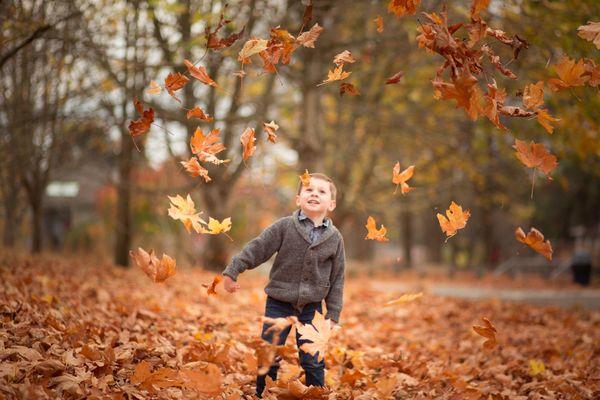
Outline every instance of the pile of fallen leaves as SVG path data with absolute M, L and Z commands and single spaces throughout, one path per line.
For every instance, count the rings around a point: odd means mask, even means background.
M 234 295 L 226 294 L 218 284 L 215 296 L 206 293 L 215 275 L 198 269 L 183 269 L 163 283 L 152 283 L 140 269 L 125 270 L 112 266 L 61 259 L 12 257 L 3 259 L 0 269 L 0 398 L 85 398 L 89 399 L 196 398 L 240 399 L 253 397 L 255 376 L 266 348 L 259 336 L 265 300 L 264 278 L 249 273 L 239 281 L 243 288 Z M 347 280 L 341 326 L 327 344 L 326 388 L 305 387 L 292 333 L 286 346 L 277 350 L 283 359 L 278 382 L 270 382 L 264 398 L 363 399 L 419 398 L 492 399 L 598 398 L 600 394 L 600 312 L 546 308 L 494 301 L 473 302 L 436 297 L 428 294 L 405 295 L 381 290 L 361 277 Z

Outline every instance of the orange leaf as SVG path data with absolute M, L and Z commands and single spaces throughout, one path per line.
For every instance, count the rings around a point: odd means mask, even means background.
M 197 106 L 187 112 L 187 119 L 194 118 L 196 118 L 204 121 L 209 122 L 213 120 L 213 118 L 204 113 L 204 111 L 199 107 Z
M 390 0 L 388 4 L 388 13 L 393 13 L 396 17 L 400 17 L 404 15 L 411 15 L 416 13 L 416 7 L 420 4 L 421 0 Z
M 383 224 L 379 230 L 376 227 L 376 223 L 373 217 L 369 216 L 367 220 L 366 227 L 368 231 L 367 235 L 365 239 L 378 241 L 383 242 L 390 240 L 385 236 L 387 231 Z
M 560 120 L 549 115 L 548 111 L 545 109 L 538 109 L 537 112 L 537 119 L 540 124 L 544 127 L 549 134 L 553 134 L 554 127 L 550 124 L 553 122 L 559 121 Z
M 243 159 L 244 161 L 254 154 L 255 149 L 255 145 L 254 143 L 256 139 L 254 138 L 255 133 L 254 129 L 250 128 L 246 128 L 240 138 L 240 142 L 242 143 L 243 149 Z
M 191 76 L 203 83 L 214 87 L 218 87 L 217 83 L 209 77 L 207 73 L 205 68 L 201 65 L 197 67 L 187 59 L 183 61 L 188 70 Z
M 207 287 L 207 294 L 210 295 L 217 295 L 216 288 L 216 287 L 222 280 L 222 276 L 220 275 L 216 275 L 213 280 L 210 286 L 206 285 L 207 284 L 202 284 L 202 286 Z
M 145 92 L 151 95 L 152 95 L 161 93 L 162 89 L 162 87 L 155 81 L 151 81 L 150 84 L 149 88 Z
M 334 56 L 333 62 L 338 67 L 343 65 L 346 63 L 355 63 L 356 61 L 352 55 L 348 50 L 344 50 L 344 51 Z
M 189 82 L 189 78 L 179 72 L 175 73 L 171 72 L 165 80 L 165 87 L 167 91 L 173 98 L 179 102 L 181 102 L 181 100 L 175 96 L 174 92 L 182 88 Z
M 584 75 L 589 77 L 588 84 L 593 87 L 597 87 L 600 83 L 600 66 L 596 66 L 594 60 L 590 59 L 585 59 L 584 61 L 585 69 L 586 71 Z
M 278 136 L 274 133 L 279 129 L 279 126 L 273 121 L 272 121 L 268 123 L 263 123 L 263 127 L 266 132 L 267 132 L 268 136 L 268 140 L 272 142 L 272 143 L 276 143 L 277 137 Z
M 475 332 L 480 335 L 487 339 L 483 344 L 483 347 L 489 350 L 496 346 L 497 342 L 496 337 L 497 330 L 486 317 L 482 317 L 483 323 L 484 321 L 484 326 L 473 325 L 472 327 Z
M 382 15 L 379 15 L 373 20 L 376 24 L 378 33 L 382 33 L 384 30 L 384 22 L 382 17 L 380 16 Z
M 583 25 L 578 27 L 578 35 L 582 38 L 591 42 L 600 50 L 600 22 L 596 22 L 588 21 L 588 25 Z
M 543 105 L 544 101 L 544 81 L 538 81 L 537 83 L 528 85 L 524 88 L 523 97 L 523 104 L 525 108 L 532 110 L 537 110 Z
M 499 109 L 503 106 L 506 95 L 506 91 L 503 89 L 498 89 L 495 80 L 492 84 L 488 84 L 488 92 L 485 96 L 485 105 L 483 109 L 484 113 L 492 123 L 496 126 L 501 129 L 507 129 L 502 124 L 499 119 Z
M 201 227 L 207 223 L 199 217 L 202 212 L 196 212 L 194 203 L 189 193 L 185 199 L 181 195 L 171 196 L 167 196 L 171 203 L 168 211 L 168 215 L 175 220 L 180 220 L 184 225 L 189 234 L 191 227 L 198 233 L 205 228 Z
M 314 356 L 317 356 L 318 360 L 323 360 L 327 349 L 327 345 L 330 339 L 336 333 L 336 328 L 332 323 L 330 319 L 325 319 L 323 315 L 318 311 L 315 311 L 313 320 L 309 323 L 305 324 L 299 324 L 296 326 L 297 332 L 302 340 L 308 340 L 311 342 L 306 342 L 300 346 L 302 350 Z
M 411 302 L 421 297 L 422 297 L 423 293 L 419 292 L 420 293 L 409 294 L 405 294 L 400 297 L 397 299 L 385 303 L 385 306 L 389 306 L 393 305 L 406 303 Z
M 360 93 L 357 88 L 353 85 L 349 83 L 341 83 L 340 86 L 340 95 L 342 95 L 346 93 L 351 96 L 356 96 L 360 95 Z
M 408 180 L 413 176 L 414 168 L 414 164 L 405 169 L 404 171 L 400 172 L 400 164 L 398 161 L 393 168 L 393 173 L 392 182 L 397 185 L 394 194 L 397 191 L 398 185 L 401 185 L 401 193 L 404 195 L 414 188 L 409 186 L 406 182 Z
M 541 254 L 550 261 L 552 260 L 552 255 L 553 251 L 549 240 L 544 241 L 544 236 L 541 232 L 536 229 L 532 227 L 526 236 L 524 232 L 519 226 L 515 232 L 515 236 L 517 240 L 531 247 L 532 249 Z
M 320 86 L 327 83 L 335 81 L 342 80 L 350 76 L 351 72 L 349 72 L 343 71 L 343 65 L 341 65 L 337 67 L 332 71 L 328 71 L 328 78 L 321 83 L 316 86 Z
M 216 398 L 221 392 L 221 387 L 223 380 L 223 375 L 220 368 L 215 364 L 211 363 L 207 363 L 206 366 L 201 367 L 197 367 L 197 369 L 181 369 L 179 372 L 179 376 L 182 380 L 183 386 L 196 392 L 213 395 L 211 398 Z
M 197 128 L 193 136 L 190 140 L 190 144 L 191 152 L 196 155 L 200 161 L 209 161 L 217 164 L 225 161 L 216 159 L 221 162 L 215 162 L 215 155 L 225 149 L 225 146 L 219 142 L 220 138 L 219 139 L 220 129 L 215 129 L 205 136 L 201 128 Z
M 191 176 L 196 177 L 198 176 L 204 178 L 205 182 L 212 181 L 208 174 L 208 170 L 199 164 L 197 157 L 192 157 L 187 161 L 182 161 L 180 162 L 190 174 Z
M 398 83 L 401 79 L 403 77 L 404 73 L 403 71 L 399 71 L 399 72 L 388 78 L 387 77 L 386 84 L 394 84 Z
M 300 174 L 301 185 L 306 187 L 310 186 L 310 181 L 311 177 L 307 169 L 305 169 L 305 171 L 301 176 Z
M 299 35 L 297 38 L 298 43 L 306 47 L 313 48 L 316 41 L 324 29 L 316 22 L 310 30 Z
M 154 251 L 152 250 L 148 253 L 140 247 L 135 251 L 130 251 L 130 255 L 138 266 L 156 283 L 165 281 L 168 278 L 176 273 L 176 261 L 172 258 L 165 254 L 163 254 L 161 261 L 154 255 Z
M 238 60 L 243 64 L 250 64 L 251 62 L 250 57 L 263 51 L 267 49 L 267 40 L 261 39 L 249 39 L 244 45 L 242 49 L 238 55 Z
M 135 97 L 134 104 L 135 108 L 141 115 L 140 119 L 131 121 L 128 127 L 129 132 L 133 137 L 142 135 L 149 131 L 150 127 L 154 120 L 154 111 L 151 107 L 147 110 L 143 110 L 143 104 Z
M 590 77 L 585 75 L 585 71 L 584 60 L 582 59 L 576 62 L 565 55 L 563 55 L 558 63 L 554 67 L 560 79 L 552 78 L 548 81 L 550 88 L 555 92 L 570 87 L 583 86 Z
M 462 207 L 458 205 L 453 201 L 452 201 L 448 210 L 446 210 L 446 216 L 439 213 L 437 215 L 438 221 L 442 230 L 447 236 L 446 241 L 457 233 L 458 230 L 464 228 L 470 216 L 470 210 L 465 210 L 463 213 Z
M 134 384 L 139 384 L 147 380 L 151 375 L 151 364 L 144 360 L 137 364 L 135 368 L 134 373 L 130 379 L 130 382 Z
M 531 141 L 529 145 L 524 141 L 516 139 L 513 146 L 516 150 L 516 156 L 527 168 L 537 168 L 546 175 L 553 171 L 558 165 L 556 156 L 550 154 L 543 144 Z
M 478 114 L 483 111 L 479 105 L 480 93 L 476 84 L 477 82 L 477 78 L 470 74 L 462 74 L 457 80 L 452 83 L 445 82 L 438 78 L 434 79 L 432 82 L 435 90 L 434 94 L 435 98 L 444 100 L 453 99 L 457 101 L 456 108 L 461 107 L 465 109 L 472 120 L 477 120 Z

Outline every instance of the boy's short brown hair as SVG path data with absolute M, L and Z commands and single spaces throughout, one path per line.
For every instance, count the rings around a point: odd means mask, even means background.
M 326 175 L 322 173 L 309 173 L 310 177 L 313 178 L 320 179 L 328 182 L 330 186 L 330 188 L 332 200 L 336 200 L 337 189 L 332 179 Z M 302 187 L 302 183 L 301 181 L 298 185 L 297 195 L 301 194 Z

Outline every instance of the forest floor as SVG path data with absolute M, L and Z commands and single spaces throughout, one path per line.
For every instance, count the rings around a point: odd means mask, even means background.
M 259 336 L 265 300 L 263 274 L 247 273 L 239 281 L 242 287 L 236 294 L 227 294 L 219 284 L 216 295 L 207 295 L 207 289 L 216 274 L 198 269 L 181 269 L 164 283 L 154 283 L 137 268 L 125 269 L 73 258 L 9 256 L 0 261 L 0 398 L 174 399 L 185 398 L 244 399 L 253 397 L 255 376 L 264 354 L 264 343 Z M 401 275 L 348 276 L 340 330 L 330 341 L 326 357 L 326 388 L 304 387 L 293 333 L 279 352 L 283 357 L 279 380 L 269 385 L 264 398 L 347 399 L 437 398 L 448 399 L 511 399 L 598 398 L 600 394 L 600 310 L 577 306 L 540 306 L 504 300 L 497 291 L 512 291 L 584 294 L 598 292 L 562 282 L 549 282 L 539 278 L 515 279 L 487 276 L 480 279 L 459 275 L 453 279 L 409 273 Z M 490 349 L 483 347 L 484 338 L 475 333 L 472 325 L 481 325 L 484 316 L 495 326 L 497 344 Z M 422 298 L 386 307 L 386 303 L 406 293 L 422 292 Z M 458 292 L 470 291 L 485 293 L 465 300 Z M 452 287 L 457 293 L 442 296 L 444 287 Z

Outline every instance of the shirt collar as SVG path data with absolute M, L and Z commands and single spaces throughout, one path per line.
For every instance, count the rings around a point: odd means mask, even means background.
M 305 214 L 304 214 L 302 210 L 301 209 L 298 214 L 298 220 L 303 221 L 310 218 Z M 323 220 L 322 224 L 319 226 L 329 227 L 331 222 L 332 221 L 328 218 L 326 216 Z

